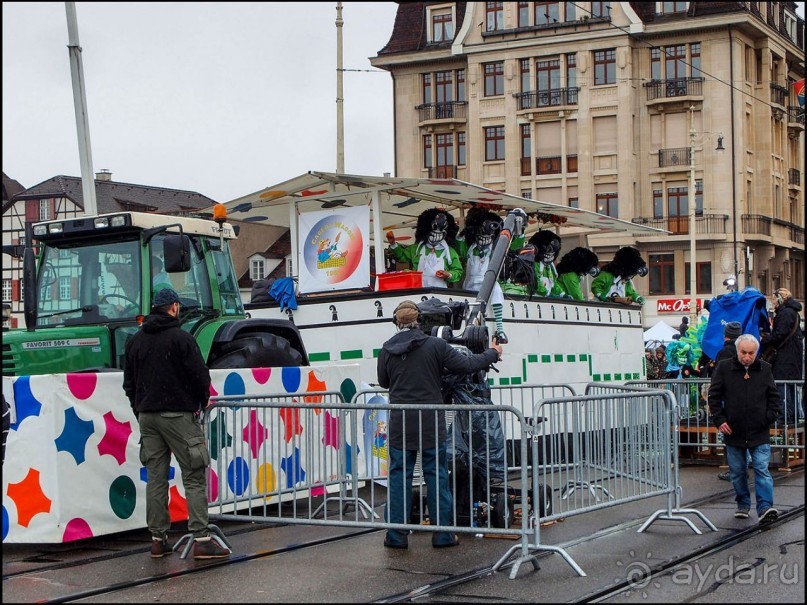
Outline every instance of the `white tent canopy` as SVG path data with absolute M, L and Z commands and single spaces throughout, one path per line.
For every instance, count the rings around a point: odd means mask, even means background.
M 661 343 L 668 344 L 673 341 L 672 335 L 679 334 L 679 331 L 660 319 L 654 326 L 644 331 L 644 343 L 655 341 Z

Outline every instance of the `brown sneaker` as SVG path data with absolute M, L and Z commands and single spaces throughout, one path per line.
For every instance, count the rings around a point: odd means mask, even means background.
M 168 543 L 167 538 L 160 539 L 152 538 L 151 553 L 151 558 L 160 558 L 172 554 L 173 551 L 171 547 Z
M 194 559 L 208 559 L 225 558 L 230 556 L 231 552 L 229 549 L 219 544 L 219 542 L 208 537 L 209 538 L 196 539 L 194 543 Z

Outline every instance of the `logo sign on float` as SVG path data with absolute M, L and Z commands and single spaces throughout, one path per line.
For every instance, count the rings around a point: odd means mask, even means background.
M 690 309 L 690 305 L 691 299 L 672 298 L 674 299 L 657 299 L 657 313 L 688 313 Z M 698 312 L 702 309 L 702 299 L 696 299 L 696 308 Z

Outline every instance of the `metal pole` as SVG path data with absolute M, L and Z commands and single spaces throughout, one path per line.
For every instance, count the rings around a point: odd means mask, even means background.
M 94 176 L 92 162 L 89 126 L 83 75 L 82 51 L 79 41 L 75 2 L 65 2 L 69 39 L 68 44 L 71 72 L 72 85 L 79 147 L 84 212 L 86 216 L 97 215 L 97 207 Z
M 694 107 L 690 106 L 690 144 L 689 151 L 690 169 L 689 190 L 688 194 L 689 216 L 690 254 L 690 326 L 696 326 L 697 322 L 697 291 L 696 248 L 696 235 L 695 231 L 696 211 L 695 155 Z
M 337 49 L 336 53 L 337 63 L 336 75 L 337 89 L 337 96 L 336 100 L 337 112 L 337 163 L 336 170 L 337 174 L 344 174 L 344 108 L 343 85 L 343 44 L 342 31 L 343 27 L 342 10 L 342 3 L 337 1 L 337 17 L 336 21 L 337 41 Z

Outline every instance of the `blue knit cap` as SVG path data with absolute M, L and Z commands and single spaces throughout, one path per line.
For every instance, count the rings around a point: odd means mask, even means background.
M 152 304 L 153 307 L 160 307 L 169 305 L 175 303 L 179 303 L 180 301 L 178 294 L 171 288 L 164 288 L 157 293 Z

